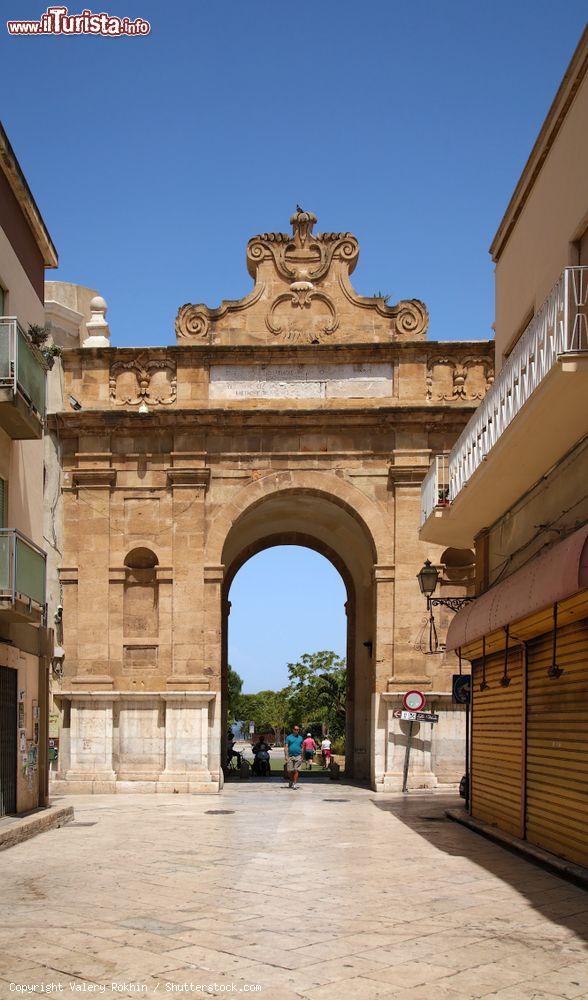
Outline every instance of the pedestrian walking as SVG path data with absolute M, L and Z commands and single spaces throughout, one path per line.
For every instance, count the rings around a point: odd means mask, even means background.
M 310 732 L 309 732 L 304 740 L 302 744 L 303 756 L 309 770 L 312 769 L 312 762 L 316 752 L 317 746 Z
M 287 774 L 288 774 L 289 787 L 295 789 L 299 787 L 298 781 L 299 773 L 302 761 L 302 750 L 303 738 L 300 732 L 299 726 L 295 725 L 291 734 L 286 737 L 285 744 L 285 753 Z
M 331 758 L 331 741 L 328 736 L 325 736 L 321 743 L 321 751 L 322 757 L 323 767 L 327 768 L 330 766 Z

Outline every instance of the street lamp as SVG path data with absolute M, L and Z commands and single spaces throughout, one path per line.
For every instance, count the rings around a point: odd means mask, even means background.
M 417 575 L 420 591 L 426 597 L 429 616 L 429 652 L 438 652 L 438 640 L 434 616 L 433 607 L 443 606 L 454 612 L 461 610 L 465 605 L 475 599 L 471 597 L 454 597 L 436 598 L 432 596 L 439 580 L 439 570 L 431 564 L 430 560 L 426 559 L 423 566 Z
M 428 558 L 417 575 L 421 593 L 429 599 L 436 589 L 439 577 L 439 573 L 436 567 L 432 565 Z

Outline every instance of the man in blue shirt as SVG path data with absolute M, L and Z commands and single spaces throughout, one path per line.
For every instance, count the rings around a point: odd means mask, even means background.
M 295 789 L 299 787 L 298 780 L 302 757 L 302 749 L 303 737 L 300 733 L 299 725 L 295 725 L 291 734 L 286 737 L 285 744 L 285 757 L 289 783 L 289 787 Z

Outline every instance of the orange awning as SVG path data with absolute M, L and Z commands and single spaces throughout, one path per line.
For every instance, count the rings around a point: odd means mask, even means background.
M 448 630 L 446 646 L 447 650 L 456 650 L 514 622 L 520 621 L 571 596 L 588 587 L 588 525 L 584 525 L 564 540 L 556 544 L 464 608 L 455 616 Z

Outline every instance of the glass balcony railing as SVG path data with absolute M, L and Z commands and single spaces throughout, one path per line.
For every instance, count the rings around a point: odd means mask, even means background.
M 10 388 L 15 397 L 18 392 L 38 415 L 44 421 L 46 404 L 46 368 L 42 356 L 31 343 L 15 317 L 0 317 L 0 388 Z
M 0 609 L 9 604 L 9 609 L 17 614 L 24 621 L 44 620 L 46 599 L 46 553 L 17 529 L 0 529 Z

